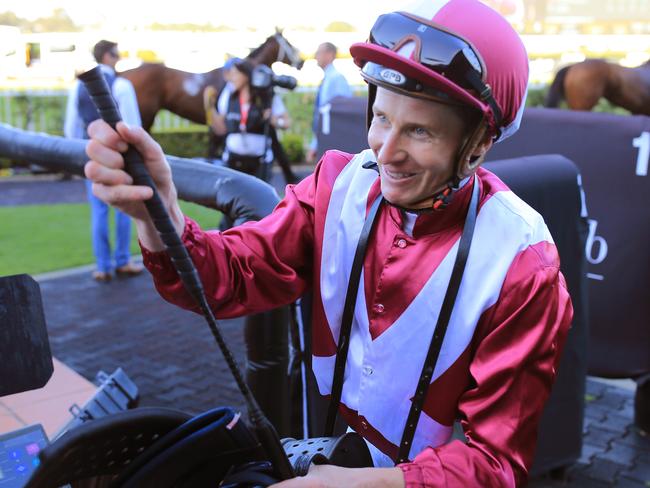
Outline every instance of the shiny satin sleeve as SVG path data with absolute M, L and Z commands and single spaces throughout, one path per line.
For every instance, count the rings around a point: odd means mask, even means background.
M 573 315 L 572 306 L 564 278 L 559 270 L 559 260 L 554 246 L 548 242 L 529 248 L 518 256 L 509 269 L 497 303 L 482 314 L 473 342 L 473 358 L 470 364 L 470 387 L 459 397 L 458 414 L 467 442 L 455 440 L 438 448 L 427 448 L 410 463 L 400 465 L 408 488 L 425 487 L 517 487 L 526 484 L 528 470 L 532 463 L 540 417 L 554 380 L 560 356 Z
M 313 192 L 314 181 L 312 175 L 295 186 L 288 185 L 286 195 L 270 215 L 258 222 L 250 222 L 223 232 L 202 230 L 195 222 L 187 218 L 182 240 L 188 250 L 201 278 L 209 302 L 218 318 L 227 318 L 265 311 L 290 303 L 302 295 L 310 280 L 313 249 Z M 153 276 L 156 288 L 162 297 L 170 302 L 187 309 L 198 311 L 194 301 L 185 290 L 165 252 L 151 252 L 143 248 L 143 262 Z

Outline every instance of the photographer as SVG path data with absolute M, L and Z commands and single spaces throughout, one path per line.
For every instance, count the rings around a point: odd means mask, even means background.
M 232 91 L 224 90 L 220 96 L 213 114 L 211 126 L 216 134 L 225 136 L 225 149 L 223 155 L 224 162 L 229 167 L 258 177 L 266 181 L 270 179 L 270 166 L 274 159 L 272 135 L 275 128 L 285 129 L 290 126 L 290 119 L 280 98 L 273 94 L 272 84 L 260 87 L 251 85 L 251 79 L 256 69 L 249 61 L 243 60 L 234 64 L 231 75 Z

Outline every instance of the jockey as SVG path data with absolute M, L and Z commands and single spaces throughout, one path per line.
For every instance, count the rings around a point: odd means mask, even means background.
M 501 16 L 477 0 L 425 0 L 404 11 L 379 16 L 367 42 L 352 45 L 351 52 L 369 86 L 368 150 L 355 155 L 331 150 L 324 155 L 313 174 L 295 186 L 288 185 L 285 198 L 266 219 L 222 232 L 205 232 L 181 213 L 168 165 L 159 147 L 142 131 L 119 124 L 117 133 L 101 121 L 91 124 L 86 175 L 93 180 L 96 195 L 134 216 L 146 265 L 164 299 L 196 311 L 193 299 L 185 292 L 141 201 L 151 197 L 150 188 L 134 186 L 122 167 L 120 152 L 128 141 L 141 152 L 177 231 L 195 262 L 217 316 L 225 318 L 260 312 L 294 301 L 308 291 L 313 292 L 311 363 L 320 394 L 338 399 L 337 382 L 342 382 L 337 411 L 351 429 L 365 437 L 375 467 L 353 469 L 334 466 L 313 466 L 308 475 L 273 485 L 282 488 L 319 486 L 454 487 L 513 487 L 525 484 L 535 448 L 537 426 L 552 384 L 573 311 L 555 246 L 542 217 L 510 191 L 495 175 L 479 167 L 491 145 L 517 131 L 526 95 L 528 64 L 522 41 Z M 355 298 L 343 374 L 334 376 L 348 287 L 366 219 L 374 223 L 362 261 L 359 286 L 350 293 Z M 460 248 L 470 246 L 460 283 L 452 284 Z M 425 371 L 429 374 L 413 423 L 412 416 Z M 428 363 L 430 346 L 438 341 L 439 353 L 434 364 Z M 449 310 L 442 300 L 453 287 L 457 293 Z M 469 226 L 474 230 L 469 245 L 461 236 Z M 446 333 L 437 337 L 437 323 L 446 320 Z M 463 429 L 460 438 L 452 439 L 454 422 Z

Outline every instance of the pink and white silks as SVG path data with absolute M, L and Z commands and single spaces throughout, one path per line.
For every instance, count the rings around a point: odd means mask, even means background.
M 542 218 L 487 170 L 479 169 L 480 201 L 473 242 L 454 309 L 410 453 L 413 462 L 400 465 L 408 487 L 466 487 L 517 486 L 525 482 L 534 452 L 539 418 L 553 382 L 560 354 L 572 317 L 572 308 L 555 246 Z M 341 316 L 355 248 L 368 209 L 381 190 L 376 171 L 361 168 L 374 155 L 368 150 L 355 156 L 330 150 L 321 161 L 312 175 L 297 185 L 287 187 L 286 196 L 268 218 L 223 232 L 204 232 L 188 218 L 183 238 L 202 278 L 211 303 L 218 317 L 226 318 L 268 310 L 295 300 L 311 287 L 313 292 L 312 329 L 313 368 L 321 395 L 329 395 Z M 340 412 L 349 425 L 369 442 L 376 467 L 392 465 L 451 272 L 473 184 L 471 180 L 454 197 L 448 208 L 410 218 L 390 204 L 382 207 L 366 253 L 352 331 Z M 188 309 L 195 309 L 165 254 L 144 251 L 143 255 L 161 296 Z M 450 441 L 454 420 L 460 420 L 467 442 Z

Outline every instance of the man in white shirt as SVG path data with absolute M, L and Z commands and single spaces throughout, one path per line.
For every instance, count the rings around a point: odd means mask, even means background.
M 337 49 L 335 45 L 329 42 L 320 44 L 315 54 L 315 57 L 319 67 L 324 71 L 324 78 L 320 85 L 315 99 L 312 126 L 313 137 L 308 150 L 307 157 L 307 162 L 314 162 L 317 152 L 317 133 L 320 110 L 333 99 L 339 96 L 352 96 L 352 91 L 346 79 L 334 66 L 333 62 L 337 55 Z
M 108 227 L 109 206 L 92 194 L 92 183 L 86 179 L 87 192 L 91 210 L 92 243 L 97 268 L 92 275 L 96 281 L 105 282 L 111 280 L 113 268 L 118 276 L 136 276 L 143 268 L 130 262 L 130 240 L 131 226 L 130 217 L 115 209 L 115 218 L 116 240 L 114 254 L 111 250 Z M 120 55 L 116 43 L 102 39 L 93 47 L 93 54 L 111 88 L 112 93 L 117 103 L 124 121 L 131 126 L 141 126 L 141 120 L 134 88 L 130 81 L 116 74 L 115 67 Z M 83 85 L 77 80 L 69 92 L 64 125 L 64 135 L 69 138 L 88 138 L 86 130 L 88 125 L 99 116 Z

